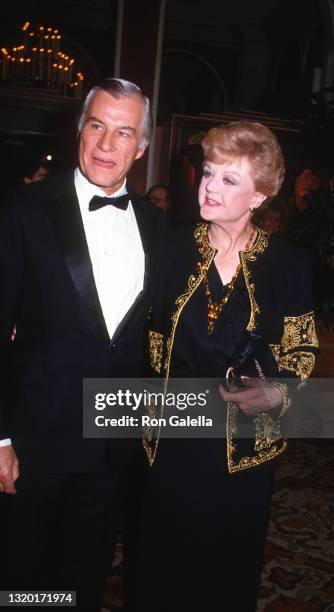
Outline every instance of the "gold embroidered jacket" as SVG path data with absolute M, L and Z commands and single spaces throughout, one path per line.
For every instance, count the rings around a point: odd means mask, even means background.
M 268 235 L 258 228 L 256 240 L 250 250 L 240 253 L 241 268 L 248 294 L 250 315 L 246 329 L 261 333 L 267 340 L 276 358 L 282 377 L 297 377 L 302 385 L 314 368 L 316 349 L 318 345 L 312 307 L 312 269 L 310 256 L 306 251 Z M 208 224 L 202 223 L 193 228 L 182 228 L 170 234 L 170 242 L 165 251 L 156 299 L 151 315 L 149 338 L 149 349 L 152 372 L 164 378 L 166 390 L 169 377 L 175 336 L 182 310 L 203 281 L 205 273 L 214 259 L 216 252 L 210 245 L 208 239 Z M 258 465 L 275 457 L 286 448 L 286 442 L 282 437 L 280 429 L 281 419 L 290 402 L 285 399 L 279 415 L 270 410 L 257 414 L 254 418 L 255 438 L 250 449 L 245 447 L 238 435 L 240 412 L 238 406 L 232 402 L 228 404 L 227 427 L 227 462 L 230 473 Z M 150 463 L 154 463 L 159 443 L 158 437 L 151 437 L 149 430 L 144 438 L 144 446 Z

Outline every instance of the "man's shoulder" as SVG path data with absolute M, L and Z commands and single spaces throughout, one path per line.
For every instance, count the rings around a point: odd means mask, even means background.
M 7 191 L 4 199 L 3 212 L 9 212 L 15 215 L 17 213 L 21 215 L 27 210 L 29 214 L 33 211 L 45 206 L 57 199 L 67 192 L 74 188 L 73 172 L 69 172 L 64 174 L 51 176 L 36 182 L 16 186 Z
M 74 184 L 74 176 L 73 172 L 68 172 L 63 174 L 55 175 L 46 178 L 42 180 L 16 186 L 9 190 L 7 194 L 10 199 L 17 201 L 22 201 L 42 198 L 48 196 L 52 197 L 56 193 Z
M 163 238 L 167 230 L 167 224 L 166 213 L 152 204 L 143 197 L 130 188 L 128 188 L 128 192 L 137 219 L 137 223 L 146 229 L 146 235 L 151 237 L 149 239 L 154 243 L 158 243 L 160 250 L 163 243 Z

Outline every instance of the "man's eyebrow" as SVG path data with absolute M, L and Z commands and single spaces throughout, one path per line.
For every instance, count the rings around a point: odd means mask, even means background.
M 97 122 L 98 123 L 104 124 L 103 120 L 102 120 L 95 116 L 87 116 L 86 121 L 86 122 L 93 121 Z
M 131 133 L 136 133 L 136 129 L 134 127 L 127 125 L 123 126 L 119 126 L 115 128 L 118 130 L 125 130 L 133 132 Z
M 133 127 L 129 125 L 126 125 L 122 126 L 116 126 L 115 130 L 127 130 L 133 132 L 131 133 L 136 133 L 136 129 Z M 88 116 L 86 120 L 87 123 L 92 121 L 95 122 L 105 125 L 103 120 L 102 120 L 95 116 Z

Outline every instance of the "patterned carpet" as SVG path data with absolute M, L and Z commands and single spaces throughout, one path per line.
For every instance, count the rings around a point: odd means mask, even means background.
M 330 439 L 310 440 L 295 440 L 289 440 L 288 451 L 283 454 L 279 462 L 273 499 L 270 523 L 257 612 L 334 612 L 334 441 Z
M 278 467 L 264 564 L 257 612 L 334 612 L 334 441 L 330 439 L 317 440 L 313 439 L 305 440 L 289 440 L 288 451 L 281 456 Z M 123 597 L 122 590 L 122 546 L 119 542 L 114 563 L 114 574 L 108 581 L 105 602 L 106 609 L 114 612 L 122 610 Z M 232 612 L 244 612 L 240 610 Z

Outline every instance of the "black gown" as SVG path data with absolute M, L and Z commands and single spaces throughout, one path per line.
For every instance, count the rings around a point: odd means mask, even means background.
M 275 461 L 270 461 L 251 469 L 229 475 L 227 467 L 226 439 L 161 439 L 155 463 L 147 471 L 141 534 L 141 545 L 135 574 L 137 579 L 131 610 L 150 612 L 224 612 L 251 612 L 255 610 L 268 521 Z M 232 354 L 246 327 L 249 316 L 249 302 L 243 275 L 239 274 L 227 305 L 216 323 L 211 336 L 207 329 L 207 301 L 204 284 L 200 285 L 182 311 L 175 338 L 170 377 L 221 377 L 225 374 L 228 358 Z M 222 299 L 225 289 L 213 262 L 208 273 L 209 285 L 215 301 Z M 222 399 L 222 411 L 227 409 Z

